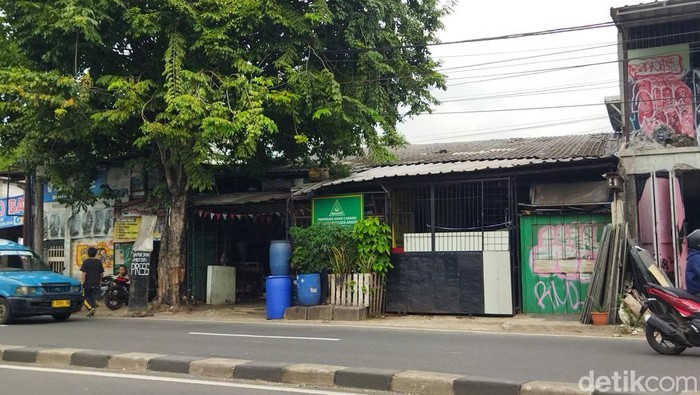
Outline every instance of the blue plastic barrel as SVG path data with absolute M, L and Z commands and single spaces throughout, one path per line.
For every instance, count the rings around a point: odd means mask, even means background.
M 270 267 L 270 272 L 272 276 L 288 275 L 290 271 L 290 259 L 292 250 L 290 242 L 286 240 L 271 240 L 269 251 Z
M 283 319 L 286 308 L 291 307 L 291 290 L 292 280 L 290 276 L 270 276 L 266 278 L 266 311 L 267 319 Z
M 292 306 L 299 306 L 298 287 L 298 282 L 296 277 L 292 277 Z
M 320 276 L 319 272 L 314 274 L 303 274 L 297 275 L 298 291 L 299 304 L 303 306 L 310 306 L 319 305 L 321 300 Z

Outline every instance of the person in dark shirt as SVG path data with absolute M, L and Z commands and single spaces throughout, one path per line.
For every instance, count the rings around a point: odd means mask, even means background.
M 688 235 L 687 239 L 688 245 L 688 255 L 686 265 L 686 276 L 685 280 L 686 284 L 686 289 L 691 293 L 700 296 L 700 229 L 697 229 Z
M 99 292 L 100 285 L 104 269 L 101 261 L 95 258 L 97 253 L 97 249 L 91 246 L 88 250 L 88 258 L 84 260 L 81 267 L 83 288 L 85 297 L 84 304 L 88 310 L 88 316 L 95 316 L 96 298 Z

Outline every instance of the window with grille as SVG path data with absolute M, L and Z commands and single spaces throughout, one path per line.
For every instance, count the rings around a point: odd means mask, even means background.
M 483 251 L 485 241 L 483 232 L 508 229 L 512 221 L 511 204 L 511 191 L 509 179 L 496 179 L 444 184 L 437 184 L 409 187 L 392 188 L 391 201 L 391 220 L 394 233 L 394 244 L 408 252 L 415 251 Z M 505 235 L 507 241 L 507 231 Z

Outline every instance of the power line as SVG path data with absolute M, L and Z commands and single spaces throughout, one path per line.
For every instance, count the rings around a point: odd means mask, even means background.
M 513 111 L 513 112 L 518 111 L 541 110 L 550 109 L 571 108 L 597 106 L 605 105 L 605 103 L 586 103 L 584 104 L 578 104 L 534 107 L 516 108 L 496 109 L 474 110 L 443 112 L 424 112 L 419 115 L 450 115 L 459 114 L 482 113 L 502 112 Z M 633 101 L 624 101 L 620 100 L 619 103 L 623 104 L 640 103 L 647 103 L 661 101 L 666 101 L 670 98 L 659 98 L 657 99 L 648 99 Z M 677 103 L 666 107 L 681 107 L 689 104 Z M 679 99 L 675 98 L 671 98 L 669 99 L 676 101 Z
M 469 43 L 503 40 L 519 38 L 540 36 L 601 28 L 615 26 L 613 21 L 602 23 L 583 25 L 537 31 L 496 36 L 485 37 L 444 42 L 429 43 L 423 44 L 395 46 L 391 46 L 367 48 L 357 48 L 337 50 L 325 50 L 324 53 L 333 53 L 338 52 L 349 53 L 356 52 L 379 51 L 399 49 L 420 48 L 449 45 Z
M 487 65 L 491 65 L 510 62 L 513 62 L 521 60 L 526 60 L 538 58 L 547 57 L 563 54 L 578 52 L 588 51 L 594 49 L 598 49 L 608 47 L 608 45 L 603 45 L 605 46 L 594 47 L 583 49 L 577 49 L 550 53 L 530 56 L 510 59 L 495 61 L 473 64 L 465 66 L 459 66 L 448 68 L 441 69 L 435 70 L 441 72 L 448 71 L 470 67 L 475 67 Z M 598 54 L 596 55 L 590 55 L 582 57 L 576 57 L 572 59 L 578 59 L 588 57 L 598 56 L 602 56 L 602 54 Z M 517 65 L 525 65 L 529 63 L 519 64 Z
M 505 130 L 492 132 L 480 132 L 465 134 L 460 136 L 450 137 L 446 137 L 434 139 L 417 139 L 419 140 L 412 139 L 411 143 L 416 143 L 432 141 L 440 141 L 451 140 L 455 138 L 459 139 L 462 138 L 475 136 L 490 135 L 505 133 L 519 130 Z M 574 135 L 591 133 L 608 131 L 609 128 L 598 127 L 598 128 L 589 129 L 575 132 L 568 134 L 563 135 Z
M 486 100 L 496 99 L 513 98 L 527 96 L 537 96 L 547 94 L 551 94 L 566 93 L 586 91 L 607 89 L 620 86 L 617 81 L 614 81 L 603 84 L 582 84 L 566 88 L 533 90 L 533 91 L 518 93 L 510 93 L 487 95 L 481 96 L 450 99 L 443 100 L 437 99 L 442 103 L 461 102 L 465 101 Z M 603 85 L 601 86 L 595 86 L 597 85 Z
M 480 128 L 480 133 L 484 134 L 487 132 L 500 133 L 505 132 L 553 127 L 594 121 L 609 118 L 606 116 L 596 116 L 594 117 L 584 117 L 556 120 L 549 122 L 537 122 L 514 125 L 505 129 L 501 126 L 489 128 Z M 462 135 L 470 135 L 471 130 L 466 130 L 464 131 L 442 132 L 431 132 L 430 139 L 434 139 L 458 137 Z
M 480 80 L 463 82 L 451 84 L 447 84 L 448 87 L 453 86 L 458 86 L 504 79 L 516 78 L 526 76 L 554 72 L 570 70 L 587 67 L 599 66 L 609 64 L 621 63 L 626 61 L 643 59 L 650 56 L 640 56 L 633 58 L 612 60 L 610 61 L 571 65 L 545 69 L 536 69 L 517 72 L 502 73 L 483 75 L 448 78 L 450 80 L 460 80 L 476 78 L 485 78 Z M 673 54 L 677 52 L 657 53 L 655 56 Z M 687 52 L 691 54 L 700 52 L 700 50 L 692 50 Z M 486 78 L 487 77 L 495 77 L 493 78 Z

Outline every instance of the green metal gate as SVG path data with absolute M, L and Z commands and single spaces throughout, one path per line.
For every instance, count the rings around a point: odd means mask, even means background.
M 199 301 L 204 301 L 206 297 L 207 275 L 207 266 L 216 264 L 217 238 L 217 234 L 215 229 L 205 227 L 203 221 L 195 219 L 191 219 L 188 228 L 188 258 L 187 265 L 188 293 L 190 298 Z
M 610 222 L 610 216 L 602 214 L 590 215 L 553 215 L 521 216 L 520 221 L 521 245 L 522 300 L 524 313 L 559 314 L 572 314 L 579 313 L 584 304 L 599 246 L 600 240 L 604 226 Z

